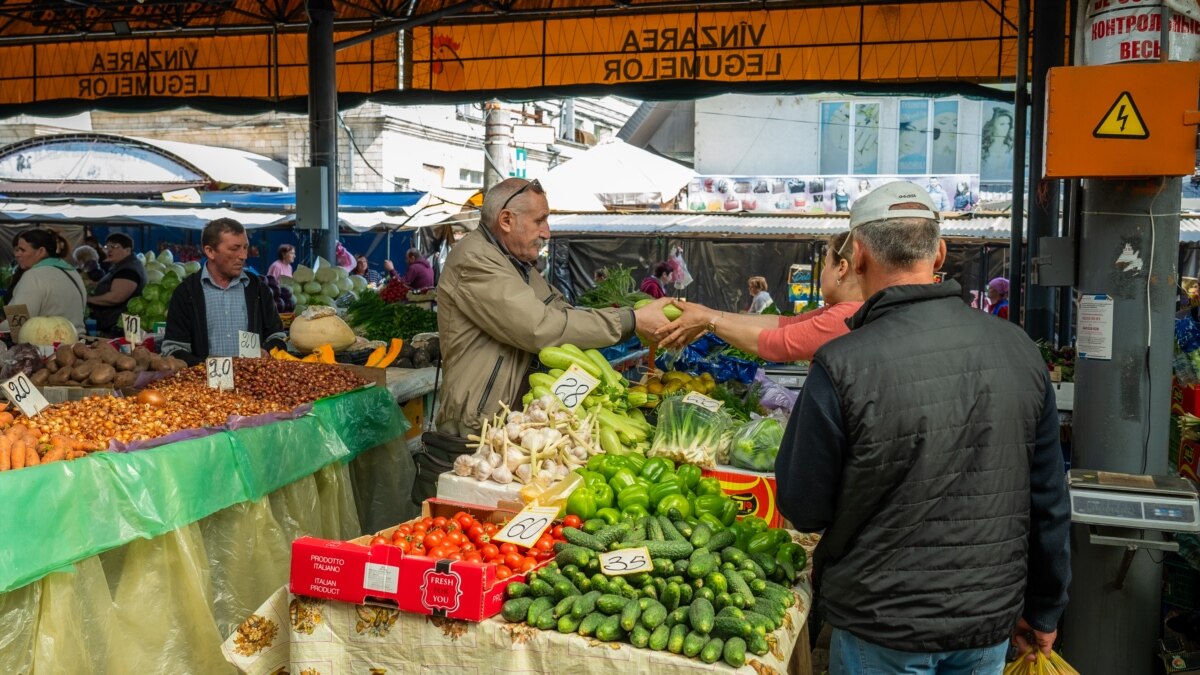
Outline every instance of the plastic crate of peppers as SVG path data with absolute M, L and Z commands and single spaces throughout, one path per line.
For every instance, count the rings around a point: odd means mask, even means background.
M 674 463 L 664 458 L 600 455 L 578 470 L 584 481 L 569 497 L 565 511 L 581 520 L 581 527 L 563 527 L 565 541 L 555 545 L 556 559 L 531 575 L 527 583 L 510 584 L 502 613 L 505 620 L 611 642 L 624 641 L 640 648 L 669 651 L 711 663 L 721 660 L 734 668 L 744 665 L 748 653 L 762 656 L 769 651 L 768 634 L 779 629 L 797 597 L 792 588 L 807 565 L 807 551 L 784 529 L 770 528 L 764 520 L 751 516 L 738 518 L 738 505 L 722 492 L 718 479 L 702 477 L 698 466 Z M 649 571 L 625 576 L 607 576 L 598 562 L 602 552 L 644 547 L 653 559 Z

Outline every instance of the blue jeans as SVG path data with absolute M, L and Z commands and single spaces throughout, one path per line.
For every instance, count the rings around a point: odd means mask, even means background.
M 834 628 L 832 632 L 830 651 L 830 675 L 1000 675 L 1005 667 L 1009 641 L 991 647 L 936 653 L 922 653 L 893 650 L 863 640 L 846 631 Z

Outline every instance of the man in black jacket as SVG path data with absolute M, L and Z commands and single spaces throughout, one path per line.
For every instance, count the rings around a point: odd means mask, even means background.
M 162 354 L 182 359 L 192 366 L 211 356 L 239 356 L 239 331 L 245 331 L 258 334 L 261 347 L 264 351 L 273 347 L 285 348 L 286 336 L 270 290 L 257 276 L 244 270 L 250 244 L 244 227 L 234 219 L 222 218 L 210 222 L 203 230 L 201 242 L 207 260 L 199 273 L 189 276 L 174 291 L 168 307 L 167 323 Z
M 1021 646 L 1050 651 L 1065 604 L 1069 579 L 1069 510 L 1054 393 L 1038 350 L 1019 327 L 965 306 L 957 282 L 932 283 L 946 253 L 934 204 L 925 190 L 906 181 L 882 186 L 856 202 L 851 211 L 853 261 L 866 302 L 848 322 L 852 332 L 827 344 L 816 353 L 799 403 L 791 418 L 776 465 L 780 511 L 802 531 L 825 531 L 813 559 L 820 603 L 832 628 L 831 673 L 1001 673 L 1010 636 Z

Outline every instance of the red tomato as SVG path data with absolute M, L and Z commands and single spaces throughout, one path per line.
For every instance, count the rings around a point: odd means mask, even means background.
M 477 546 L 473 543 L 468 540 L 460 545 L 460 549 L 464 552 L 471 552 L 477 550 Z
M 516 552 L 504 554 L 503 563 L 514 570 L 518 570 L 524 557 Z
M 411 535 L 413 532 L 413 526 L 406 524 L 397 528 L 397 532 L 404 535 Z
M 493 544 L 487 543 L 480 547 L 480 551 L 485 560 L 491 561 L 499 557 L 500 553 L 498 547 Z
M 424 517 L 419 523 L 427 529 L 433 527 L 433 517 Z
M 401 540 L 393 542 L 393 545 L 398 547 L 403 552 L 407 553 L 411 552 L 412 546 L 411 542 L 406 539 L 401 539 Z
M 463 560 L 473 562 L 481 563 L 483 562 L 481 554 L 477 551 L 466 552 L 463 556 Z
M 497 579 L 501 580 L 509 578 L 513 574 L 512 570 L 508 567 L 503 565 L 497 566 L 496 575 Z
M 574 515 L 568 515 L 563 519 L 562 523 L 563 527 L 570 527 L 579 528 L 581 524 L 581 520 L 578 516 Z
M 448 522 L 445 517 L 437 517 L 432 519 L 432 527 L 444 527 Z
M 423 540 L 423 543 L 426 548 L 432 548 L 437 546 L 443 542 L 446 536 L 442 532 L 434 531 L 426 535 Z
M 488 541 L 482 538 L 489 536 L 484 533 L 484 527 L 476 522 L 464 530 L 468 535 L 471 540 L 477 543 L 481 543 L 481 541 Z
M 533 548 L 535 548 L 544 551 L 553 551 L 554 541 L 552 537 L 544 534 L 538 539 Z
M 499 526 L 494 523 L 483 523 L 484 533 L 490 536 L 494 536 L 499 530 Z
M 540 561 L 548 560 L 553 558 L 555 554 L 550 551 L 543 551 L 535 549 L 531 556 L 537 560 Z
M 476 523 L 474 518 L 467 514 L 463 513 L 463 514 L 454 518 L 460 528 L 465 531 L 470 530 Z
M 461 532 L 454 530 L 449 533 L 446 537 L 447 542 L 456 546 L 459 546 L 468 541 L 466 537 Z
M 517 552 L 517 545 L 510 543 L 502 543 L 499 548 L 500 552 L 503 554 L 509 554 Z
M 454 551 L 456 552 L 451 553 L 446 557 L 451 560 L 456 561 L 460 561 L 464 559 L 462 553 L 458 551 Z
M 423 546 L 414 545 L 409 552 L 410 554 L 415 555 L 423 556 L 427 555 L 425 550 Z
M 539 561 L 532 557 L 524 557 L 520 564 L 516 569 L 523 573 L 528 571 L 536 567 Z
M 465 516 L 470 515 L 467 512 L 460 510 L 453 515 L 452 518 L 457 521 L 461 516 Z
M 370 541 L 370 546 L 384 545 L 392 543 L 386 538 L 380 535 L 375 535 Z
M 428 556 L 438 559 L 444 559 L 449 555 L 450 551 L 449 547 L 442 545 L 438 545 L 428 550 Z
M 423 537 L 427 531 L 427 527 L 423 524 L 417 524 L 412 528 L 412 532 L 413 536 L 418 537 Z
M 562 525 L 556 525 L 551 528 L 551 535 L 554 539 L 559 540 L 563 540 Z

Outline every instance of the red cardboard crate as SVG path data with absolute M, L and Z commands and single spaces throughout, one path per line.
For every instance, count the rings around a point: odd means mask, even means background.
M 290 583 L 291 593 L 359 604 L 373 602 L 391 605 L 408 612 L 480 622 L 499 613 L 505 598 L 505 589 L 510 582 L 525 581 L 525 574 L 516 574 L 504 580 L 496 579 L 496 565 L 463 561 L 439 560 L 427 556 L 409 555 L 390 545 L 368 546 L 373 534 L 346 542 L 304 537 L 293 541 Z M 489 508 L 431 498 L 422 505 L 422 517 L 451 516 L 458 511 L 466 511 L 481 521 L 501 523 L 516 515 L 517 511 L 509 508 Z M 389 538 L 398 525 L 376 533 Z
M 1184 439 L 1180 441 L 1177 469 L 1178 474 L 1193 481 L 1200 482 L 1200 441 L 1188 439 Z
M 777 508 L 776 499 L 776 479 L 773 473 L 761 473 L 725 466 L 721 466 L 716 469 L 704 469 L 701 475 L 715 477 L 720 481 L 723 491 L 739 504 L 739 516 L 754 515 L 766 520 L 771 527 L 782 527 L 783 519 Z
M 1191 415 L 1200 416 L 1200 389 L 1181 385 L 1178 381 L 1173 379 L 1172 381 L 1171 402 L 1171 413 L 1175 415 L 1181 415 L 1186 413 Z

